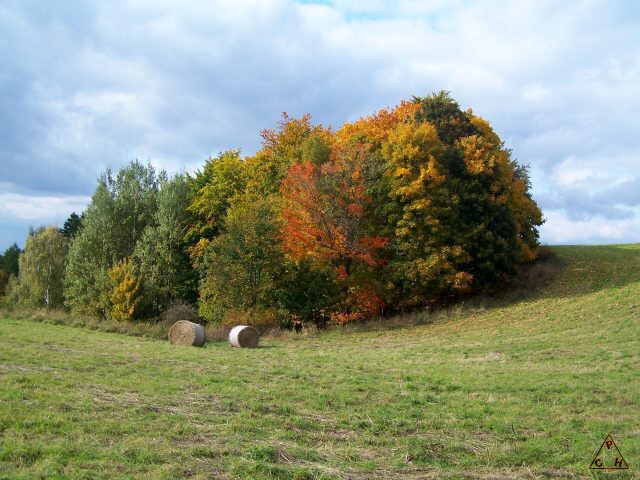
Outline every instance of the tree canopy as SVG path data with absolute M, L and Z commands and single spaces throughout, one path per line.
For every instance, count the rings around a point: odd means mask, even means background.
M 14 244 L 7 248 L 4 253 L 0 257 L 0 270 L 4 271 L 8 275 L 12 275 L 17 276 L 19 271 L 19 257 L 22 251 L 15 242 Z
M 42 227 L 30 233 L 26 241 L 24 253 L 20 257 L 19 261 L 20 265 L 17 284 L 15 287 L 19 305 L 37 308 L 42 307 L 50 308 L 63 306 L 63 284 L 64 270 L 68 245 L 68 240 L 55 227 Z
M 239 150 L 229 150 L 207 159 L 202 169 L 192 175 L 180 174 L 168 179 L 165 173 L 135 161 L 116 172 L 104 172 L 83 215 L 71 214 L 60 231 L 38 230 L 27 241 L 27 251 L 21 256 L 18 246 L 10 247 L 0 259 L 0 287 L 20 271 L 16 292 L 20 293 L 25 277 L 36 275 L 30 295 L 47 305 L 60 304 L 62 275 L 56 275 L 55 288 L 45 295 L 39 265 L 52 265 L 64 271 L 64 302 L 72 311 L 125 320 L 155 318 L 174 302 L 197 303 L 200 314 L 206 321 L 223 322 L 234 315 L 270 316 L 287 326 L 330 321 L 344 323 L 369 318 L 384 312 L 420 306 L 447 297 L 495 288 L 515 275 L 520 264 L 536 259 L 542 214 L 531 195 L 527 168 L 517 163 L 488 121 L 461 107 L 446 91 L 405 101 L 333 129 L 312 123 L 310 114 L 297 118 L 284 114 L 276 128 L 262 131 L 263 145 L 255 154 L 243 158 Z M 53 252 L 61 258 L 49 264 L 45 252 Z

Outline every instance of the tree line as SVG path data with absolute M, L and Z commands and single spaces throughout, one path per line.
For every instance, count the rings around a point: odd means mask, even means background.
M 297 119 L 284 114 L 276 128 L 262 131 L 263 147 L 254 155 L 244 157 L 235 149 L 208 159 L 199 172 L 171 176 L 135 160 L 115 173 L 106 170 L 83 214 L 72 214 L 61 229 L 46 226 L 30 232 L 23 252 L 8 251 L 10 267 L 0 261 L 0 283 L 10 304 L 27 307 L 68 308 L 74 313 L 124 320 L 154 319 L 176 301 L 196 305 L 202 320 L 218 324 L 240 314 L 272 319 L 287 327 L 305 324 L 345 323 L 494 287 L 515 276 L 519 265 L 535 260 L 539 246 L 538 229 L 544 219 L 531 194 L 527 168 L 519 165 L 486 120 L 460 108 L 446 91 L 410 100 L 344 125 L 336 130 L 312 123 L 309 114 Z

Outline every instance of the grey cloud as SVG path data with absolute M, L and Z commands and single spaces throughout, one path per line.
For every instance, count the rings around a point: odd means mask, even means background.
M 601 202 L 612 202 L 631 207 L 640 206 L 640 176 L 630 180 L 626 181 L 608 190 L 607 192 L 599 194 L 595 197 Z
M 0 76 L 0 181 L 8 191 L 66 195 L 89 195 L 100 172 L 138 157 L 175 170 L 198 167 L 207 156 L 228 148 L 239 148 L 250 154 L 260 145 L 259 130 L 274 126 L 283 110 L 297 116 L 310 111 L 316 121 L 335 126 L 409 97 L 447 88 L 463 104 L 490 121 L 521 162 L 531 164 L 535 195 L 546 207 L 565 212 L 570 220 L 594 217 L 630 218 L 628 206 L 637 202 L 631 187 L 619 186 L 619 199 L 612 203 L 591 192 L 603 188 L 602 179 L 587 175 L 563 193 L 549 194 L 567 186 L 556 181 L 558 165 L 573 157 L 588 171 L 608 171 L 607 158 L 628 158 L 626 165 L 618 165 L 616 175 L 633 176 L 638 142 L 640 99 L 636 92 L 640 77 L 640 12 L 637 2 L 581 2 L 558 8 L 556 1 L 535 1 L 496 6 L 495 2 L 369 2 L 337 1 L 332 5 L 301 5 L 289 0 L 242 2 L 121 0 L 105 3 L 70 1 L 46 2 L 5 1 L 0 8 L 2 70 Z
M 554 193 L 539 196 L 538 201 L 543 209 L 563 211 L 568 219 L 576 221 L 583 221 L 598 217 L 613 220 L 633 219 L 635 214 L 631 207 L 640 207 L 640 176 L 594 193 L 590 193 L 582 188 L 569 188 L 559 189 Z

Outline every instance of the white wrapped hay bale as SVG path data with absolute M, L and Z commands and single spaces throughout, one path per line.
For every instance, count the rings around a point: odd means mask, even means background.
M 254 348 L 258 346 L 259 338 L 258 331 L 254 327 L 241 325 L 232 328 L 229 334 L 229 342 L 233 347 Z
M 206 338 L 204 330 L 202 326 L 198 324 L 185 320 L 181 320 L 174 323 L 169 330 L 169 338 L 171 344 L 182 345 L 203 346 L 205 344 Z

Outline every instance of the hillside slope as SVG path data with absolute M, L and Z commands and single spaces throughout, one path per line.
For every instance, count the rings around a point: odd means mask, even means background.
M 424 325 L 408 328 L 342 331 L 264 341 L 262 349 L 237 351 L 223 344 L 210 344 L 205 348 L 176 348 L 164 342 L 6 318 L 0 319 L 0 478 L 356 478 L 539 478 L 588 475 L 590 462 L 607 434 L 611 434 L 631 468 L 619 478 L 640 478 L 640 245 L 585 247 L 556 247 L 558 273 L 550 283 L 516 300 L 510 292 L 473 306 L 460 306 L 422 317 Z

